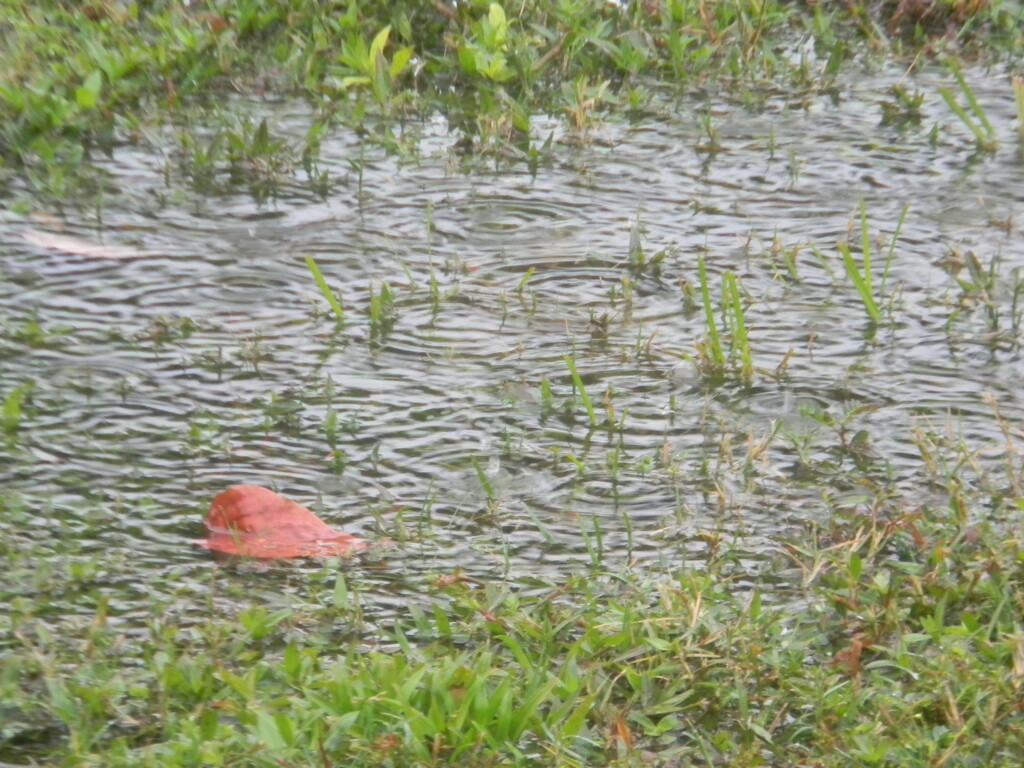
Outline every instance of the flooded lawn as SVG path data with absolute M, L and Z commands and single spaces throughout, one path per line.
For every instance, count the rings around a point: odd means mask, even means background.
M 531 589 L 592 567 L 654 569 L 702 562 L 728 541 L 753 579 L 785 540 L 842 507 L 961 505 L 998 522 L 1010 515 L 1021 492 L 1021 296 L 1024 249 L 1018 221 L 1024 190 L 1011 87 L 1005 76 L 977 71 L 967 76 L 1002 142 L 994 153 L 977 153 L 972 136 L 936 94 L 947 76 L 882 74 L 794 104 L 774 97 L 759 111 L 699 99 L 682 103 L 676 120 L 608 121 L 576 137 L 554 122 L 536 121 L 539 135 L 553 134 L 553 151 L 532 173 L 522 162 L 469 172 L 441 120 L 418 127 L 420 158 L 400 162 L 353 135 L 331 135 L 322 145 L 327 188 L 298 171 L 262 201 L 220 172 L 202 192 L 191 187 L 172 158 L 124 147 L 106 162 L 111 188 L 79 211 L 0 213 L 0 386 L 9 436 L 0 473 L 3 549 L 16 565 L 0 578 L 2 600 L 55 630 L 90 621 L 100 605 L 129 635 L 160 611 L 195 620 L 252 605 L 302 609 L 336 586 L 337 562 L 223 563 L 195 544 L 209 499 L 231 484 L 264 484 L 312 508 L 323 520 L 373 541 L 371 551 L 342 567 L 371 627 L 436 599 L 435 580 L 454 574 Z M 697 264 L 703 256 L 715 324 L 727 354 L 737 335 L 719 301 L 725 272 L 736 278 L 755 373 L 745 382 L 738 357 L 716 367 L 697 351 L 710 338 Z M 862 261 L 862 204 L 880 322 L 872 322 L 836 245 L 848 241 L 856 265 Z M 305 108 L 293 103 L 244 104 L 287 136 L 307 129 Z M 926 94 L 919 121 L 881 122 L 893 85 Z M 339 328 L 305 263 L 311 255 L 345 308 Z M 573 385 L 572 362 L 587 396 Z M 91 252 L 70 237 L 104 247 Z

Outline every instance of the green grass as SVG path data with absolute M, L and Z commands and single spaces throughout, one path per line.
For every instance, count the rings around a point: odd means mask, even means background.
M 327 283 L 321 271 L 312 256 L 306 256 L 305 259 L 306 264 L 323 296 L 327 301 L 334 315 L 336 324 L 339 328 L 344 326 L 345 318 L 344 310 L 339 300 Z
M 697 263 L 701 297 L 704 311 L 708 338 L 705 357 L 709 360 L 712 367 L 716 369 L 724 368 L 726 361 L 726 355 L 723 348 L 716 321 L 714 309 L 711 298 L 704 257 L 700 256 Z
M 739 768 L 769 765 L 1019 765 L 1024 756 L 1024 728 L 1019 713 L 1022 587 L 1022 540 L 953 518 L 948 510 L 882 502 L 870 518 L 853 508 L 788 542 L 772 567 L 771 601 L 741 565 L 742 555 L 723 546 L 705 571 L 682 567 L 607 572 L 602 564 L 601 525 L 591 525 L 593 574 L 521 593 L 510 585 L 454 579 L 438 583 L 444 601 L 427 610 L 411 606 L 399 623 L 376 632 L 377 650 L 357 639 L 338 645 L 306 629 L 296 635 L 294 610 L 242 609 L 234 622 L 186 629 L 156 608 L 146 636 L 125 637 L 109 619 L 103 602 L 81 637 L 30 630 L 24 614 L 12 619 L 22 639 L 0 657 L 0 690 L 6 719 L 0 732 L 0 760 L 36 759 L 52 765 L 161 766 L 218 765 L 615 766 L 723 763 Z M 322 615 L 344 623 L 360 616 L 358 593 L 339 575 Z M 138 654 L 138 664 L 122 665 L 125 654 Z
M 699 256 L 697 260 L 699 287 L 706 328 L 706 337 L 696 342 L 696 356 L 682 355 L 695 365 L 698 370 L 712 382 L 721 382 L 727 379 L 734 379 L 744 384 L 751 384 L 755 372 L 747 329 L 745 311 L 738 281 L 732 272 L 723 272 L 719 311 L 723 319 L 726 335 L 720 332 L 716 316 L 716 308 L 712 296 L 704 256 Z
M 497 494 L 492 482 L 486 473 L 485 469 L 475 457 L 471 457 L 471 463 L 481 487 L 485 494 L 488 501 L 492 503 L 497 500 Z
M 369 288 L 369 298 L 368 315 L 371 340 L 378 345 L 391 331 L 397 318 L 397 312 L 394 301 L 393 293 L 387 282 L 382 282 L 376 291 L 372 285 Z
M 21 425 L 23 413 L 23 405 L 27 397 L 31 394 L 33 387 L 32 382 L 28 382 L 12 389 L 4 396 L 2 406 L 0 406 L 0 424 L 2 424 L 3 430 L 8 439 L 13 439 L 17 433 Z
M 184 176 L 202 189 L 221 184 L 247 184 L 259 197 L 270 195 L 281 177 L 304 168 L 314 189 L 330 182 L 316 166 L 321 138 L 340 123 L 363 130 L 388 149 L 403 155 L 414 153 L 413 138 L 396 131 L 394 122 L 440 112 L 481 155 L 518 156 L 533 166 L 549 149 L 544 138 L 530 135 L 533 114 L 559 114 L 580 138 L 608 111 L 661 111 L 681 89 L 716 83 L 753 102 L 765 82 L 798 89 L 827 87 L 844 70 L 879 52 L 930 55 L 936 38 L 957 29 L 959 46 L 990 54 L 1020 53 L 1024 42 L 1016 32 L 1023 12 L 1007 3 L 976 4 L 955 0 L 905 33 L 905 4 L 796 4 L 772 0 L 721 0 L 710 11 L 705 4 L 671 0 L 661 4 L 632 3 L 621 6 L 575 0 L 526 0 L 514 4 L 480 1 L 454 6 L 410 0 L 349 4 L 327 15 L 315 0 L 211 2 L 199 6 L 163 0 L 151 3 L 93 3 L 85 7 L 49 0 L 26 3 L 2 0 L 5 45 L 0 52 L 0 164 L 23 172 L 41 196 L 62 197 L 98 188 L 104 178 L 91 159 L 124 143 L 145 143 L 165 125 L 177 125 L 175 155 Z M 249 120 L 219 106 L 220 96 L 230 92 L 261 93 L 270 90 L 304 96 L 317 114 L 304 142 L 279 139 L 271 120 Z M 794 39 L 810 38 L 828 62 L 820 74 L 784 53 Z M 187 125 L 219 126 L 210 138 L 199 138 Z M 972 102 L 971 109 L 984 132 L 984 116 Z
M 583 406 L 588 418 L 591 428 L 599 426 L 600 420 L 584 385 L 582 378 L 578 372 L 574 355 L 568 354 L 562 357 L 570 373 L 576 396 Z
M 736 277 L 733 273 L 728 272 L 723 275 L 723 303 L 726 308 L 725 314 L 728 321 L 735 355 L 738 359 L 738 375 L 741 381 L 749 384 L 752 379 L 754 370 L 748 337 L 743 304 Z
M 883 320 L 883 314 L 876 297 L 876 285 L 873 269 L 871 236 L 868 226 L 865 205 L 862 199 L 859 212 L 859 223 L 861 254 L 861 262 L 858 266 L 848 243 L 840 243 L 836 246 L 841 255 L 846 275 L 854 287 L 864 309 L 872 323 L 877 324 Z M 885 265 L 878 289 L 881 294 L 885 293 L 890 269 L 895 257 L 895 249 L 909 210 L 909 206 L 904 206 L 894 231 L 886 257 Z
M 971 132 L 974 136 L 979 150 L 988 153 L 995 152 L 999 144 L 996 132 L 969 85 L 964 78 L 959 65 L 955 60 L 950 59 L 947 63 L 967 104 L 967 109 L 959 103 L 950 88 L 944 87 L 939 87 L 939 93 L 950 108 Z

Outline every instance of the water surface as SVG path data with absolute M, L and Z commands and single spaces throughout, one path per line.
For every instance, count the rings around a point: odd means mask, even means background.
M 320 168 L 336 182 L 325 197 L 299 172 L 261 202 L 242 186 L 200 195 L 182 177 L 165 178 L 163 155 L 127 146 L 105 164 L 117 193 L 83 209 L 0 215 L 0 393 L 34 381 L 24 419 L 0 469 L 4 547 L 37 566 L 0 576 L 0 593 L 50 602 L 45 622 L 87 621 L 105 599 L 113 620 L 137 630 L 156 607 L 186 618 L 257 603 L 275 608 L 315 603 L 333 584 L 339 563 L 224 564 L 194 545 L 209 498 L 233 483 L 263 484 L 312 507 L 326 520 L 379 543 L 370 556 L 341 566 L 375 622 L 402 612 L 410 602 L 438 600 L 433 577 L 455 572 L 525 588 L 559 581 L 600 561 L 612 569 L 700 566 L 718 536 L 734 544 L 751 578 L 761 573 L 780 541 L 843 504 L 867 503 L 873 495 L 849 479 L 868 475 L 905 505 L 946 504 L 945 492 L 915 446 L 915 431 L 970 446 L 977 517 L 1002 518 L 1020 480 L 1005 442 L 1024 416 L 1012 270 L 1024 264 L 1024 246 L 1016 219 L 1024 196 L 1011 86 L 1003 75 L 975 72 L 970 80 L 1003 141 L 996 153 L 983 156 L 935 92 L 943 77 L 925 74 L 902 84 L 928 94 L 920 124 L 883 125 L 881 104 L 901 75 L 876 74 L 794 109 L 780 95 L 758 113 L 720 102 L 682 101 L 676 119 L 602 122 L 580 141 L 547 118 L 536 119 L 538 133 L 556 132 L 553 154 L 533 172 L 521 166 L 466 172 L 441 119 L 422 125 L 421 160 L 403 163 L 349 134 L 325 140 Z M 706 334 L 703 312 L 687 301 L 703 254 L 717 294 L 719 274 L 732 270 L 742 283 L 757 375 L 752 384 L 712 382 L 684 358 Z M 862 200 L 874 241 L 877 283 L 904 206 L 909 206 L 885 283 L 886 323 L 873 327 L 846 276 L 835 244 L 849 237 L 859 248 L 858 208 Z M 25 240 L 38 232 L 73 236 L 134 253 L 125 259 L 78 255 Z M 965 294 L 950 265 L 971 255 L 1001 276 L 990 295 Z M 810 415 L 823 409 L 838 419 L 858 408 L 846 437 L 862 430 L 869 440 L 858 469 L 838 435 Z M 337 331 L 303 261 L 312 254 L 346 308 L 345 327 Z M 278 131 L 301 136 L 310 118 L 303 104 L 239 105 L 270 113 Z M 599 414 L 615 425 L 591 430 L 563 359 L 572 353 Z M 387 282 L 396 300 L 393 328 L 381 335 L 369 321 L 370 294 Z M 667 251 L 659 270 L 630 269 L 631 242 L 648 256 Z M 710 107 L 718 148 L 710 152 L 699 114 Z M 323 428 L 333 412 L 338 422 L 334 451 Z M 795 276 L 782 255 L 795 249 Z

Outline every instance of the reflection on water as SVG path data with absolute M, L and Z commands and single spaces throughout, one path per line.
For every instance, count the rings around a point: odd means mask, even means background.
M 1005 420 L 1019 424 L 1021 359 L 1015 344 L 992 345 L 992 324 L 939 263 L 953 251 L 1000 259 L 1004 272 L 1024 263 L 1024 246 L 1012 220 L 1024 195 L 1019 156 L 1009 143 L 993 157 L 971 158 L 968 140 L 937 98 L 926 104 L 922 125 L 902 131 L 880 126 L 879 102 L 891 82 L 880 78 L 803 110 L 715 110 L 719 153 L 704 153 L 696 103 L 676 121 L 604 125 L 595 143 L 566 145 L 533 176 L 523 169 L 455 175 L 444 151 L 405 166 L 345 135 L 324 143 L 322 167 L 344 181 L 355 153 L 363 159 L 363 178 L 322 199 L 295 182 L 262 206 L 242 192 L 167 204 L 158 160 L 134 149 L 117 155 L 109 166 L 124 196 L 62 223 L 63 234 L 138 252 L 138 258 L 104 258 L 63 252 L 22 238 L 40 225 L 7 212 L 0 236 L 0 384 L 5 394 L 23 381 L 35 381 L 19 438 L 0 470 L 8 502 L 2 526 L 10 548 L 32 550 L 51 594 L 60 611 L 90 615 L 101 592 L 128 629 L 159 603 L 187 616 L 241 600 L 300 601 L 333 584 L 333 563 L 222 566 L 192 544 L 209 498 L 231 483 L 263 483 L 315 508 L 326 521 L 383 542 L 377 552 L 350 566 L 352 582 L 380 617 L 430 595 L 430 576 L 460 568 L 479 579 L 555 580 L 594 561 L 651 568 L 702 560 L 712 532 L 737 543 L 752 573 L 773 549 L 772 538 L 828 513 L 827 498 L 843 489 L 836 429 L 822 425 L 823 410 L 868 433 L 876 473 L 916 503 L 942 502 L 926 479 L 912 430 L 950 428 L 982 451 L 977 460 L 997 472 L 1003 438 L 985 393 L 992 393 Z M 685 300 L 702 252 L 712 273 L 734 270 L 745 290 L 755 363 L 769 372 L 789 357 L 780 376 L 759 375 L 754 387 L 709 387 L 684 356 L 704 334 L 704 316 Z M 876 280 L 904 205 L 910 206 L 885 283 L 896 321 L 871 333 L 834 246 L 847 237 L 862 199 L 875 234 Z M 995 78 L 973 84 L 997 129 L 1009 137 L 1014 109 L 1008 84 Z M 311 253 L 346 307 L 346 326 L 336 333 L 302 259 Z M 589 431 L 562 357 L 573 351 L 596 411 L 614 425 Z M 392 332 L 381 339 L 370 323 L 369 296 L 385 280 L 394 292 L 396 317 Z M 646 255 L 669 249 L 658 273 L 630 271 L 630 235 L 639 221 Z M 41 586 L 22 573 L 5 591 L 28 595 Z M 1012 332 L 1012 291 L 993 298 Z M 423 147 L 446 148 L 450 140 L 437 126 Z M 280 117 L 284 127 L 303 131 L 302 115 Z M 796 280 L 785 265 L 784 250 L 796 250 Z M 917 84 L 933 94 L 937 79 Z

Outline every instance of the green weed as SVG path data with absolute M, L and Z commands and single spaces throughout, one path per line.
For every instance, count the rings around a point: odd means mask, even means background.
M 229 622 L 203 624 L 186 631 L 174 614 L 154 612 L 139 663 L 126 666 L 107 659 L 132 647 L 99 603 L 85 641 L 39 632 L 26 635 L 0 659 L 6 716 L 0 742 L 3 758 L 70 763 L 96 756 L 115 768 L 195 764 L 198 759 L 263 766 L 290 764 L 536 766 L 632 765 L 635 758 L 698 763 L 712 756 L 736 765 L 820 763 L 829 767 L 874 760 L 883 750 L 907 766 L 953 749 L 962 760 L 1014 766 L 1024 755 L 1016 724 L 1015 660 L 1021 649 L 1015 606 L 1022 590 L 1014 567 L 1020 543 L 956 518 L 951 510 L 904 503 L 890 495 L 866 493 L 863 507 L 837 508 L 828 524 L 812 525 L 786 542 L 772 568 L 802 609 L 778 598 L 779 578 L 772 577 L 772 601 L 761 578 L 735 567 L 746 561 L 712 533 L 703 537 L 720 555 L 703 569 L 655 567 L 608 572 L 609 536 L 595 517 L 581 522 L 589 573 L 519 591 L 507 584 L 481 582 L 458 571 L 437 576 L 438 602 L 411 603 L 391 627 L 372 629 L 382 646 L 323 633 L 361 613 L 357 576 L 327 573 L 320 623 L 303 621 L 294 611 L 255 603 Z
M 257 197 L 270 195 L 279 178 L 301 164 L 322 189 L 327 179 L 314 170 L 322 138 L 338 123 L 363 130 L 368 121 L 382 119 L 367 136 L 392 152 L 409 153 L 414 147 L 389 121 L 434 111 L 442 113 L 474 150 L 536 165 L 551 144 L 528 137 L 532 114 L 562 114 L 579 139 L 586 139 L 605 106 L 662 110 L 660 95 L 716 79 L 752 99 L 764 83 L 826 88 L 854 57 L 849 55 L 862 38 L 884 43 L 912 14 L 904 2 L 890 21 L 878 22 L 873 11 L 856 2 L 844 8 L 801 7 L 772 0 L 723 0 L 710 9 L 705 4 L 671 0 L 655 8 L 541 0 L 517 6 L 485 1 L 458 7 L 410 2 L 357 4 L 327 16 L 315 0 L 293 0 L 273 6 L 212 0 L 199 12 L 187 3 L 161 3 L 140 12 L 135 6 L 93 2 L 86 10 L 43 0 L 9 7 L 1 64 L 9 76 L 0 86 L 0 158 L 22 169 L 39 192 L 59 197 L 100 184 L 103 174 L 90 162 L 95 152 L 112 152 L 125 135 L 147 142 L 154 124 L 222 124 L 219 138 L 202 143 L 187 129 L 180 132 L 183 166 L 193 182 L 204 186 L 218 176 L 249 183 Z M 223 93 L 261 94 L 269 87 L 280 92 L 307 94 L 318 115 L 302 147 L 287 147 L 262 120 L 235 120 L 217 104 Z M 960 44 L 972 39 L 1010 53 L 1022 47 L 1012 12 L 998 3 L 945 3 L 948 18 L 960 26 Z M 984 147 L 995 137 L 959 76 L 968 109 L 953 107 Z M 824 67 L 783 56 L 794 36 L 812 33 Z M 710 153 L 718 144 L 710 123 L 700 145 Z M 916 41 L 922 55 L 931 54 L 933 42 L 926 34 Z M 897 97 L 903 114 L 913 114 L 911 102 Z
M 486 14 L 476 21 L 470 23 L 471 35 L 462 42 L 457 52 L 459 64 L 463 74 L 471 76 L 479 76 L 499 83 L 515 76 L 515 71 L 509 68 L 506 53 L 509 36 L 509 26 L 503 7 L 497 3 L 490 3 Z
M 387 282 L 382 282 L 376 292 L 371 284 L 369 291 L 369 319 L 371 342 L 380 343 L 391 331 L 397 319 L 397 313 L 392 292 Z
M 1024 323 L 1024 307 L 1021 300 L 1024 295 L 1024 279 L 1018 266 L 1007 272 L 1001 270 L 1001 259 L 997 256 L 992 258 L 986 267 L 972 250 L 964 254 L 955 251 L 943 262 L 960 290 L 960 296 L 945 325 L 947 331 L 951 330 L 962 318 L 971 316 L 980 309 L 985 319 L 985 342 L 994 347 L 1020 344 L 1022 327 Z M 1008 293 L 1009 299 L 1008 306 L 1005 298 Z
M 576 396 L 579 400 L 587 414 L 589 422 L 592 428 L 599 426 L 599 419 L 576 366 L 575 358 L 571 354 L 563 355 L 563 359 L 570 373 Z
M 23 406 L 33 390 L 35 385 L 31 382 L 27 382 L 11 390 L 4 398 L 0 414 L 0 422 L 2 422 L 3 430 L 8 438 L 12 438 L 18 431 L 21 425 L 23 413 Z
M 378 104 L 387 105 L 394 89 L 395 80 L 407 69 L 414 52 L 411 46 L 402 46 L 393 51 L 390 60 L 384 55 L 393 29 L 389 26 L 385 26 L 373 38 L 368 45 L 364 36 L 352 30 L 342 42 L 338 60 L 342 66 L 333 71 L 333 76 L 338 79 L 341 90 L 363 87 L 369 88 Z
M 733 352 L 739 359 L 738 372 L 739 378 L 746 383 L 750 383 L 754 371 L 748 337 L 742 300 L 735 275 L 727 271 L 723 276 L 723 294 L 722 298 L 725 316 L 729 326 Z
M 471 462 L 475 473 L 489 503 L 493 504 L 497 500 L 498 496 L 491 480 L 488 476 L 485 469 L 480 463 L 476 457 L 471 457 Z
M 554 398 L 550 382 L 546 377 L 542 377 L 540 384 L 540 401 L 541 409 L 540 420 L 542 424 L 555 412 Z
M 951 71 L 968 106 L 970 113 L 959 103 L 949 87 L 939 87 L 939 93 L 950 108 L 971 132 L 974 136 L 978 149 L 983 152 L 990 153 L 995 152 L 999 144 L 997 135 L 984 110 L 977 100 L 972 90 L 964 78 L 958 63 L 950 58 L 946 63 Z
M 720 381 L 733 376 L 742 383 L 749 384 L 752 380 L 754 369 L 747 329 L 743 301 L 735 275 L 729 271 L 723 274 L 720 307 L 725 324 L 727 348 L 717 322 L 715 307 L 711 297 L 709 282 L 704 257 L 699 255 L 698 262 L 701 301 L 704 311 L 707 337 L 696 342 L 696 354 L 694 358 L 684 354 L 685 358 L 693 362 L 700 371 L 714 380 Z
M 698 272 L 702 305 L 704 309 L 708 337 L 704 352 L 704 358 L 710 361 L 711 365 L 717 369 L 724 369 L 726 357 L 716 323 L 714 309 L 711 298 L 704 257 L 698 256 Z
M 337 297 L 328 285 L 321 271 L 312 256 L 305 256 L 305 262 L 323 296 L 326 300 L 331 308 L 335 318 L 336 326 L 340 328 L 344 326 L 345 318 L 344 310 L 340 302 Z
M 858 265 L 852 254 L 848 243 L 840 243 L 837 247 L 841 254 L 846 275 L 855 288 L 867 315 L 874 324 L 882 321 L 882 312 L 875 297 L 875 283 L 873 274 L 871 236 L 868 227 L 865 206 L 862 200 L 860 207 L 861 265 Z M 905 206 L 897 223 L 886 257 L 885 265 L 880 282 L 880 291 L 884 294 L 889 272 L 895 255 L 895 247 L 910 207 Z

